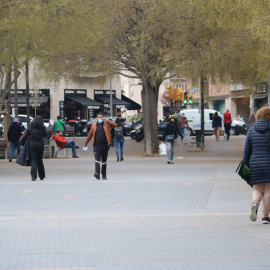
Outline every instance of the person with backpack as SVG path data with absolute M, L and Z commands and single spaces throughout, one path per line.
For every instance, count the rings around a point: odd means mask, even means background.
M 117 162 L 118 160 L 119 162 L 119 145 L 120 147 L 120 154 L 121 156 L 120 161 L 122 161 L 124 160 L 123 156 L 124 138 L 124 128 L 122 124 L 122 122 L 120 118 L 116 118 L 115 124 L 116 122 L 117 126 L 117 127 L 114 128 L 114 141 L 116 149 Z
M 57 116 L 57 120 L 54 122 L 53 129 L 53 130 L 56 135 L 57 130 L 60 129 L 62 133 L 66 130 L 65 123 L 64 125 L 63 121 L 60 116 Z

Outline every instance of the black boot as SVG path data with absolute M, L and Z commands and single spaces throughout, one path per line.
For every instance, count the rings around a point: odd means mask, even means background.
M 119 157 L 117 157 L 117 161 L 119 161 Z
M 124 159 L 122 155 L 120 161 L 123 161 Z

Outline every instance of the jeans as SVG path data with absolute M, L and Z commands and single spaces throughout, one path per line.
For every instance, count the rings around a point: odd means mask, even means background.
M 185 128 L 180 128 L 180 130 L 185 139 L 185 143 L 187 141 L 186 134 L 187 129 Z M 184 140 L 182 139 L 181 139 L 182 141 Z
M 253 203 L 256 203 L 259 207 L 261 200 L 263 200 L 263 206 L 262 211 L 263 217 L 268 217 L 268 216 L 270 212 L 270 183 L 259 183 L 261 184 L 257 184 L 253 185 Z
M 229 140 L 230 133 L 231 125 L 230 123 L 225 123 L 224 126 L 225 132 L 227 136 L 227 140 Z
M 72 148 L 72 155 L 74 156 L 78 155 L 76 153 L 76 146 L 74 140 L 71 140 L 65 144 L 64 148 Z
M 9 159 L 11 159 L 15 156 L 14 155 L 17 148 L 17 154 L 18 156 L 21 150 L 21 147 L 19 143 L 20 142 L 15 142 L 17 143 L 10 143 L 10 148 Z
M 167 148 L 168 161 L 173 161 L 174 151 L 175 146 L 177 142 L 177 139 L 175 139 L 171 142 L 166 142 Z
M 123 156 L 123 151 L 124 141 L 124 137 L 119 137 L 121 138 L 116 138 L 114 139 L 116 150 L 116 155 L 118 159 L 119 157 L 119 144 L 120 146 L 120 153 L 122 158 Z
M 29 146 L 31 158 L 31 173 L 32 179 L 36 179 L 37 177 L 37 171 L 40 179 L 44 179 L 45 177 L 45 171 L 42 158 L 43 158 L 44 149 L 44 145 L 42 144 L 34 143 L 30 143 Z
M 109 145 L 94 145 L 94 149 L 93 147 L 95 158 L 95 173 L 101 174 L 100 173 L 100 167 L 102 167 L 101 170 L 102 175 L 105 176 L 106 176 L 107 162 L 108 152 L 110 148 Z

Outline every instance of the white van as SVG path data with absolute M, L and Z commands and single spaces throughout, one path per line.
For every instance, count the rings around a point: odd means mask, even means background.
M 196 130 L 200 130 L 201 128 L 201 114 L 199 110 L 200 109 L 190 109 L 186 110 L 181 110 L 180 113 L 180 118 L 183 112 L 184 113 L 189 125 L 190 129 L 191 130 L 187 131 L 188 135 L 194 135 L 196 132 Z M 214 130 L 212 126 L 212 122 L 214 114 L 215 114 L 216 110 L 205 109 L 204 112 L 204 123 L 205 121 L 204 131 L 205 135 L 212 135 L 214 134 Z M 219 111 L 218 113 L 220 117 L 221 116 L 222 118 L 222 116 Z

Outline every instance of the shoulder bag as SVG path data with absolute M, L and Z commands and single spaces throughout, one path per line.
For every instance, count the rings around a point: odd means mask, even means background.
M 241 161 L 238 166 L 236 170 L 236 171 L 239 175 L 240 177 L 246 181 L 246 183 L 252 187 L 252 184 L 250 182 L 250 177 L 249 166 L 243 161 Z

